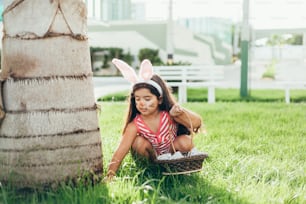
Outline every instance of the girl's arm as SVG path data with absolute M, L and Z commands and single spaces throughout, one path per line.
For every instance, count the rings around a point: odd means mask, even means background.
M 132 122 L 130 123 L 129 123 L 125 130 L 120 142 L 116 150 L 113 155 L 111 160 L 109 164 L 107 175 L 107 180 L 110 180 L 115 176 L 116 172 L 120 166 L 121 163 L 124 158 L 129 151 L 136 137 L 137 131 L 137 129 L 134 123 Z
M 202 120 L 200 115 L 180 106 L 181 105 L 175 104 L 171 109 L 169 112 L 170 116 L 172 116 L 175 121 L 180 124 L 183 125 L 188 128 L 191 128 L 191 123 L 192 125 L 193 131 L 195 132 L 200 128 L 202 124 Z

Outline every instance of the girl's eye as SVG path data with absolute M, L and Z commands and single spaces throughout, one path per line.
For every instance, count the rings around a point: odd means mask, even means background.
M 145 101 L 150 101 L 152 99 L 149 97 L 145 97 Z

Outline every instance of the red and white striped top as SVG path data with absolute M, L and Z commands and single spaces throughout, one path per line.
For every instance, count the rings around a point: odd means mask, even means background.
M 163 154 L 168 153 L 170 152 L 171 140 L 173 141 L 176 137 L 177 130 L 178 126 L 176 122 L 172 120 L 168 112 L 166 111 L 161 111 L 160 113 L 160 117 L 159 128 L 157 132 L 153 132 L 145 123 L 142 118 L 139 114 L 135 116 L 134 122 L 137 128 L 137 133 L 147 139 L 152 145 L 157 155 L 157 156 Z

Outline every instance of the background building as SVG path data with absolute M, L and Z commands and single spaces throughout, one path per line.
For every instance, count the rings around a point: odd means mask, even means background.
M 86 0 L 87 7 L 88 11 L 88 17 L 91 18 L 98 20 L 105 21 L 127 20 L 130 20 L 132 11 L 131 8 L 131 1 L 129 0 Z
M 88 32 L 90 45 L 97 47 L 120 47 L 131 53 L 137 59 L 139 49 L 144 48 L 159 49 L 160 58 L 165 62 L 167 60 L 168 50 L 167 39 L 169 39 L 169 31 L 173 50 L 174 61 L 179 62 L 187 62 L 193 64 L 205 64 L 209 63 L 218 64 L 230 64 L 232 59 L 231 34 L 231 21 L 229 20 L 214 18 L 202 18 L 173 20 L 170 32 L 169 29 L 169 19 L 156 20 L 152 21 L 145 20 L 146 16 L 146 4 L 142 1 L 133 0 L 133 4 L 130 0 L 118 1 L 103 0 L 93 1 L 87 0 L 89 23 Z

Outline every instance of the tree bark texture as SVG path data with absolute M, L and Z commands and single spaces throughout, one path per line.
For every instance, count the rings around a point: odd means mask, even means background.
M 0 115 L 1 119 L 0 136 L 0 181 L 5 181 L 20 187 L 29 187 L 53 184 L 71 178 L 75 178 L 89 172 L 99 175 L 102 173 L 102 159 L 101 140 L 98 122 L 97 110 L 94 96 L 89 48 L 86 32 L 87 13 L 85 3 L 81 0 L 4 0 L 2 52 L 2 69 L 0 74 L 1 86 Z

